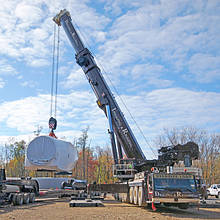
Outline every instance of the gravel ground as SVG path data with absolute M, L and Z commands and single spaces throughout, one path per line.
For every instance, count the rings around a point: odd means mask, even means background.
M 199 212 L 196 208 L 191 208 L 186 210 L 182 210 L 175 208 L 170 208 L 160 207 L 155 213 L 151 210 L 146 208 L 142 208 L 132 205 L 115 201 L 112 197 L 107 197 L 104 203 L 104 207 L 69 207 L 69 199 L 59 199 L 43 200 L 36 202 L 32 204 L 20 206 L 10 206 L 0 207 L 0 219 L 4 220 L 13 219 L 24 220 L 28 219 L 33 220 L 47 220 L 51 219 L 53 220 L 62 219 L 97 220 L 101 220 L 105 219 L 110 220 L 125 220 L 130 219 L 135 220 L 140 219 L 144 220 L 151 219 L 160 219 L 171 220 L 179 219 L 183 220 L 200 219 L 220 219 L 220 208 L 200 208 Z

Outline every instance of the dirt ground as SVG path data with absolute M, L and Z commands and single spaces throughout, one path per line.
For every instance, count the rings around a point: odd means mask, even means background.
M 191 208 L 186 210 L 182 210 L 175 208 L 169 208 L 161 207 L 155 212 L 147 208 L 142 208 L 132 205 L 115 201 L 112 197 L 107 197 L 104 203 L 104 207 L 69 207 L 69 199 L 54 199 L 43 201 L 39 201 L 32 204 L 20 206 L 6 206 L 0 207 L 0 219 L 5 220 L 10 220 L 14 219 L 19 220 L 46 220 L 53 219 L 51 220 L 63 219 L 67 220 L 71 219 L 84 220 L 101 220 L 105 219 L 110 220 L 128 220 L 130 219 L 135 220 L 140 219 L 144 220 L 151 219 L 160 219 L 171 220 L 179 219 L 183 220 L 200 219 L 220 219 L 220 208 L 200 208 L 199 212 L 196 208 Z

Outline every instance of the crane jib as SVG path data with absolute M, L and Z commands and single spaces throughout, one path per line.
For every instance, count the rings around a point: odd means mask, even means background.
M 71 18 L 69 12 L 65 10 L 61 10 L 59 14 L 55 16 L 53 20 L 60 26 L 62 26 L 74 49 L 76 53 L 76 62 L 80 65 L 84 72 L 97 98 L 97 102 L 99 107 L 103 110 L 108 118 L 111 116 L 112 127 L 115 134 L 117 140 L 118 152 L 119 156 L 115 155 L 118 153 L 115 146 L 113 150 L 116 158 L 121 158 L 122 154 L 121 149 L 122 148 L 127 158 L 132 158 L 138 161 L 145 161 L 146 159 L 133 133 L 117 103 L 111 92 L 111 91 L 106 82 L 90 51 L 84 47 L 84 45 L 76 31 L 71 21 Z M 107 114 L 106 109 L 107 105 L 110 111 L 109 116 Z M 113 138 L 114 134 L 110 137 Z M 111 142 L 115 144 L 115 141 Z

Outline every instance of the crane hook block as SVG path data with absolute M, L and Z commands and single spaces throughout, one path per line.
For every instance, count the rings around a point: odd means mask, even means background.
M 52 130 L 56 130 L 57 124 L 57 120 L 55 118 L 51 117 L 49 120 L 49 128 Z

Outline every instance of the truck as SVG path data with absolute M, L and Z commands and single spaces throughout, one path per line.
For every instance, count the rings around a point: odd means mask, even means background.
M 215 196 L 216 198 L 220 198 L 220 184 L 212 184 L 207 190 L 207 194 L 211 196 Z
M 20 205 L 24 204 L 33 203 L 35 200 L 35 196 L 39 195 L 39 189 L 38 182 L 34 180 L 33 181 L 30 177 L 26 178 L 22 177 L 23 178 L 6 178 L 6 176 L 5 169 L 1 168 L 0 171 L 0 204 L 7 204 Z
M 182 160 L 186 166 L 191 166 L 193 159 L 198 159 L 199 153 L 198 145 L 192 142 L 182 145 L 170 146 L 159 149 L 158 159 L 150 160 L 146 158 L 121 110 L 103 76 L 100 69 L 96 63 L 93 55 L 84 45 L 72 23 L 70 13 L 64 9 L 59 12 L 52 20 L 59 26 L 62 26 L 75 51 L 76 62 L 82 69 L 97 99 L 97 106 L 102 109 L 108 120 L 109 124 L 109 131 L 114 162 L 113 171 L 119 182 L 114 184 L 89 184 L 89 190 L 93 191 L 97 190 L 114 193 L 116 198 L 141 206 L 148 203 L 155 210 L 155 204 L 164 204 L 168 206 L 173 205 L 182 208 L 188 208 L 190 203 L 199 203 L 199 195 L 197 187 L 196 180 L 194 175 L 186 172 L 178 173 L 172 173 L 172 166 L 177 162 Z M 123 158 L 125 154 L 126 159 Z

